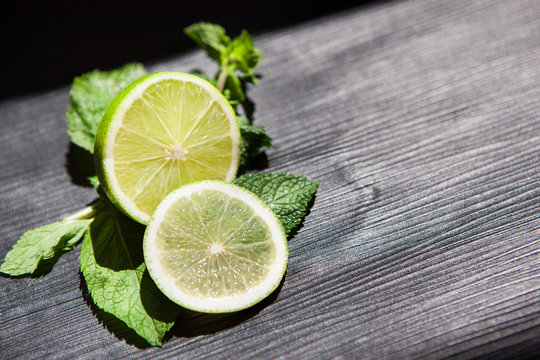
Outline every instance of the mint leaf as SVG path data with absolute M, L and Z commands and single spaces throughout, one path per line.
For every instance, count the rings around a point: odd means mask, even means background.
M 105 71 L 95 70 L 75 78 L 72 84 L 70 95 L 70 104 L 66 113 L 68 129 L 67 131 L 73 143 L 93 153 L 94 140 L 98 125 L 107 108 L 116 95 L 131 83 L 147 73 L 143 65 L 138 63 L 129 63 L 120 68 L 110 71 Z
M 13 247 L 7 254 L 0 268 L 0 272 L 13 276 L 20 276 L 49 271 L 61 254 L 73 249 L 80 240 L 87 229 L 92 220 L 64 220 L 39 227 L 24 233 Z
M 230 43 L 222 54 L 220 61 L 220 70 L 216 85 L 218 89 L 222 90 L 226 97 L 232 102 L 236 103 L 241 103 L 246 99 L 244 91 L 244 83 L 248 82 L 257 84 L 258 80 L 254 73 L 263 54 L 254 47 L 253 41 L 251 36 L 247 31 L 243 30 L 241 34 Z M 243 74 L 242 79 L 237 75 L 237 71 Z
M 258 154 L 263 147 L 272 147 L 271 138 L 266 132 L 265 126 L 245 125 L 240 125 L 240 129 L 242 138 L 240 162 L 240 166 L 245 166 L 248 164 L 249 158 Z M 239 120 L 239 125 L 241 122 L 245 124 L 245 120 Z
M 319 183 L 303 176 L 284 173 L 265 173 L 263 174 L 249 174 L 239 177 L 234 183 L 252 192 L 261 198 L 276 214 L 283 226 L 286 234 L 289 234 L 302 220 L 307 212 L 307 208 L 317 189 Z
M 226 34 L 224 28 L 216 24 L 205 22 L 199 22 L 189 26 L 184 29 L 184 32 L 198 44 L 198 46 L 205 50 L 211 58 L 220 62 L 225 51 L 230 42 L 230 38 Z
M 227 60 L 229 67 L 235 70 L 238 70 L 247 75 L 250 82 L 255 82 L 258 80 L 253 76 L 252 76 L 259 62 L 262 58 L 262 54 L 259 50 L 255 48 L 251 35 L 245 30 L 243 30 L 240 35 L 233 40 L 226 49 L 224 56 Z
M 86 281 L 88 289 L 94 302 L 99 308 L 121 320 L 151 345 L 156 346 L 162 345 L 165 333 L 170 329 L 179 313 L 179 307 L 172 302 L 162 294 L 150 277 L 145 265 L 142 250 L 142 243 L 144 227 L 121 214 L 107 200 L 101 199 L 96 204 L 96 214 L 94 220 L 86 234 L 79 258 L 82 273 Z
M 254 45 L 252 37 L 246 30 L 242 30 L 241 34 L 231 41 L 230 37 L 226 35 L 224 28 L 219 25 L 205 22 L 198 22 L 184 29 L 184 32 L 196 42 L 200 47 L 206 51 L 209 56 L 217 62 L 219 66 L 219 70 L 212 82 L 225 96 L 229 101 L 235 110 L 237 105 L 245 101 L 246 97 L 244 91 L 245 88 L 244 83 L 257 83 L 259 79 L 253 74 L 259 62 L 262 58 L 262 54 Z M 242 73 L 241 78 L 237 72 Z
M 251 125 L 251 120 L 244 116 L 237 115 L 237 120 L 238 124 L 241 128 L 243 126 L 247 126 Z
M 222 92 L 227 99 L 236 110 L 236 105 L 244 101 L 245 99 L 245 94 L 242 85 L 241 81 L 231 68 L 226 71 L 227 75 L 224 87 Z
M 100 183 L 98 177 L 95 175 L 87 178 L 88 182 L 89 180 L 90 185 L 96 189 L 99 187 Z

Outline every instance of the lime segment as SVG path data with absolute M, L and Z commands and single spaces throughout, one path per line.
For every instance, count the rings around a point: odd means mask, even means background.
M 156 210 L 149 223 L 145 234 L 144 245 L 145 260 L 150 274 L 158 286 L 170 299 L 187 308 L 203 312 L 217 313 L 237 311 L 253 305 L 268 296 L 279 284 L 286 269 L 288 252 L 287 241 L 281 225 L 274 213 L 255 195 L 237 186 L 217 181 L 202 181 L 184 186 L 169 194 Z
M 98 128 L 95 146 L 96 167 L 100 181 L 110 199 L 129 216 L 142 223 L 147 223 L 158 203 L 171 191 L 184 184 L 204 179 L 212 179 L 228 181 L 234 180 L 238 166 L 240 141 L 240 134 L 235 115 L 228 102 L 218 90 L 206 81 L 191 75 L 172 72 L 164 72 L 147 75 L 128 87 L 112 102 Z

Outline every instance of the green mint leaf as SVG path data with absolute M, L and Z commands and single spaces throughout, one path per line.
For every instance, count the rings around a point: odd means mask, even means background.
M 207 52 L 209 56 L 217 62 L 219 66 L 219 70 L 214 79 L 211 79 L 207 76 L 203 74 L 195 74 L 209 81 L 220 90 L 227 99 L 236 112 L 237 106 L 246 100 L 245 89 L 245 83 L 258 83 L 258 78 L 253 74 L 259 62 L 262 58 L 262 54 L 254 45 L 251 35 L 244 29 L 239 36 L 232 40 L 227 36 L 224 28 L 216 24 L 205 22 L 198 22 L 184 29 L 185 33 L 190 37 L 203 49 Z
M 250 119 L 244 116 L 237 115 L 237 120 L 238 124 L 241 128 L 243 126 L 247 126 L 251 125 L 251 123 Z
M 205 22 L 198 22 L 185 28 L 184 31 L 188 36 L 196 42 L 198 46 L 205 50 L 210 57 L 218 62 L 222 62 L 222 56 L 230 43 L 230 39 L 226 34 L 224 28 L 216 24 Z
M 240 35 L 233 40 L 228 46 L 225 52 L 224 56 L 227 60 L 228 67 L 240 71 L 248 76 L 249 79 L 255 78 L 251 76 L 255 70 L 259 62 L 262 58 L 262 54 L 259 50 L 255 48 L 251 35 L 245 30 L 243 30 Z
M 59 256 L 75 247 L 82 237 L 92 220 L 64 220 L 39 227 L 24 233 L 13 247 L 7 254 L 0 268 L 0 272 L 12 276 L 24 276 L 42 272 L 50 271 Z
M 142 241 L 145 228 L 121 214 L 107 200 L 101 199 L 96 205 L 96 216 L 85 236 L 79 259 L 82 271 L 89 291 L 96 306 L 121 320 L 152 346 L 158 346 L 162 345 L 165 333 L 172 327 L 179 312 L 179 307 L 162 294 L 150 277 L 145 265 L 142 250 Z
M 93 188 L 94 187 L 96 190 L 100 185 L 98 177 L 95 175 L 87 178 L 87 179 Z
M 248 162 L 250 157 L 257 155 L 263 147 L 272 147 L 271 138 L 266 132 L 265 126 L 245 125 L 240 125 L 240 128 L 242 140 L 241 147 L 240 166 L 246 166 Z M 250 122 L 245 118 L 243 118 L 247 120 L 239 119 L 239 124 L 241 123 Z
M 75 78 L 70 91 L 70 104 L 66 113 L 68 129 L 67 131 L 73 143 L 93 153 L 94 140 L 98 125 L 107 108 L 116 95 L 131 83 L 147 73 L 143 65 L 138 63 L 129 63 L 120 68 L 110 71 L 105 71 L 95 70 Z
M 286 234 L 288 234 L 297 226 L 298 226 L 306 214 L 307 208 L 317 189 L 319 183 L 303 176 L 284 173 L 266 173 L 262 174 L 249 174 L 239 177 L 234 183 L 254 193 L 267 203 L 276 214 L 283 226 Z
M 239 103 L 243 102 L 245 99 L 245 94 L 242 85 L 241 81 L 231 68 L 227 72 L 227 77 L 223 91 L 223 93 L 229 101 L 233 107 Z

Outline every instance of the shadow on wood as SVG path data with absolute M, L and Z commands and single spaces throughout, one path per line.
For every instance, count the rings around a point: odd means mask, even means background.
M 170 331 L 170 335 L 187 338 L 216 333 L 234 327 L 255 316 L 265 308 L 273 303 L 277 298 L 286 278 L 286 273 L 278 287 L 266 298 L 257 304 L 247 309 L 235 313 L 219 314 L 209 314 L 196 312 L 186 309 L 182 309 L 181 313 L 177 319 L 176 323 Z
M 93 155 L 84 149 L 70 142 L 66 154 L 66 170 L 74 184 L 86 187 L 92 187 L 87 178 L 96 175 Z

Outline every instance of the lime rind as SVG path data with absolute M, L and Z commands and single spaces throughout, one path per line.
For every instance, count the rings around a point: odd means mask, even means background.
M 196 311 L 208 313 L 224 313 L 233 312 L 245 309 L 254 305 L 270 295 L 279 285 L 285 273 L 288 260 L 288 249 L 287 240 L 281 223 L 272 210 L 254 194 L 242 188 L 232 184 L 211 180 L 204 180 L 183 186 L 172 192 L 158 205 L 148 224 L 143 241 L 143 249 L 146 263 L 149 273 L 160 290 L 173 301 L 186 308 Z M 188 289 L 183 289 L 174 276 L 164 268 L 164 257 L 157 240 L 162 222 L 170 208 L 176 204 L 180 199 L 186 198 L 197 192 L 206 190 L 219 191 L 246 204 L 253 212 L 257 216 L 264 220 L 268 230 L 268 240 L 273 246 L 272 263 L 268 265 L 268 270 L 263 280 L 256 285 L 243 292 L 231 295 L 209 296 L 203 296 L 195 294 Z
M 123 118 L 134 102 L 141 97 L 149 87 L 162 81 L 176 80 L 193 83 L 204 89 L 214 103 L 218 104 L 229 120 L 229 126 L 232 145 L 231 161 L 227 172 L 222 180 L 231 182 L 235 179 L 238 168 L 240 156 L 241 137 L 234 110 L 224 96 L 211 84 L 205 80 L 189 74 L 174 72 L 159 72 L 144 76 L 127 87 L 112 101 L 98 127 L 94 149 L 96 169 L 100 183 L 110 200 L 127 215 L 137 221 L 144 224 L 148 222 L 151 215 L 149 211 L 144 211 L 139 208 L 133 199 L 122 190 L 114 174 L 114 168 L 113 149 L 114 141 L 123 122 Z

